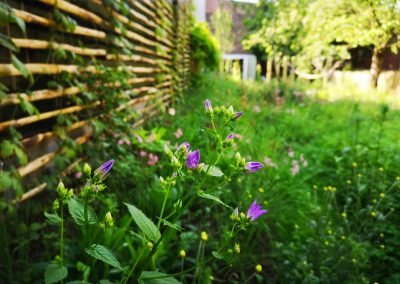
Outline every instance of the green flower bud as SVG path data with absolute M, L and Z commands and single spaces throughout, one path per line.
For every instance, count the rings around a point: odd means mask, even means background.
M 90 165 L 87 163 L 85 163 L 83 168 L 83 172 L 88 178 L 91 174 L 91 170 L 92 170 Z
M 57 192 L 59 196 L 59 197 L 64 198 L 65 198 L 68 193 L 68 192 L 64 185 L 62 181 L 60 181 L 57 187 Z
M 53 209 L 55 210 L 59 209 L 60 205 L 58 200 L 56 199 L 53 203 Z
M 114 226 L 114 222 L 113 218 L 111 214 L 111 212 L 107 212 L 104 219 L 104 222 L 107 228 L 108 227 L 110 228 Z

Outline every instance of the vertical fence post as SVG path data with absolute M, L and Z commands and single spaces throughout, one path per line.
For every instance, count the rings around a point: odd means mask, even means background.
M 270 57 L 268 57 L 266 65 L 267 65 L 266 68 L 266 81 L 268 84 L 271 80 L 272 76 L 272 58 Z
M 283 62 L 282 76 L 282 80 L 285 82 L 287 82 L 287 78 L 288 64 L 288 57 L 286 56 L 283 57 L 283 61 L 282 64 Z
M 280 64 L 280 57 L 275 57 L 274 62 L 275 71 L 275 75 L 276 79 L 279 79 L 280 77 L 280 70 L 281 72 L 280 67 L 281 67 Z

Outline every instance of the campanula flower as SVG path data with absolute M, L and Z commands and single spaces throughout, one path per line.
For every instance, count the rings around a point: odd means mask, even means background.
M 243 112 L 238 112 L 234 113 L 234 114 L 232 119 L 235 120 L 239 119 L 243 114 Z
M 190 148 L 190 144 L 187 142 L 183 142 L 183 143 L 179 145 L 178 150 L 179 150 L 183 149 L 186 154 L 188 152 Z
M 178 139 L 179 138 L 183 135 L 183 132 L 181 128 L 178 128 L 176 132 L 174 132 L 174 136 Z
M 247 214 L 247 218 L 251 219 L 250 220 L 250 221 L 254 221 L 264 214 L 268 213 L 267 212 L 267 210 L 263 210 L 261 209 L 261 205 L 257 204 L 257 200 L 255 199 L 248 209 Z
M 248 162 L 244 167 L 244 169 L 248 172 L 246 173 L 251 173 L 255 172 L 264 167 L 264 165 L 262 163 L 258 162 Z
M 104 179 L 108 173 L 111 169 L 114 163 L 114 160 L 110 160 L 106 162 L 94 171 L 94 175 L 97 176 L 99 176 L 100 179 Z
M 206 113 L 211 113 L 213 110 L 211 103 L 211 101 L 207 99 L 205 101 L 205 107 Z
M 226 140 L 232 140 L 234 137 L 234 133 L 230 133 L 226 138 Z
M 190 151 L 188 154 L 186 162 L 186 167 L 189 169 L 194 169 L 198 167 L 200 158 L 200 152 L 198 149 L 194 151 Z

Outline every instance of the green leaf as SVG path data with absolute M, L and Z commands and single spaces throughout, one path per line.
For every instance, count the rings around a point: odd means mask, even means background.
M 127 206 L 130 213 L 135 222 L 143 233 L 151 240 L 154 242 L 157 242 L 161 235 L 155 224 L 140 210 L 133 205 L 132 205 L 125 203 L 126 207 Z
M 0 152 L 3 157 L 7 157 L 13 154 L 14 150 L 15 150 L 16 146 L 15 144 L 8 140 L 5 140 L 1 143 Z
M 1 45 L 6 48 L 12 51 L 13 52 L 19 52 L 19 49 L 10 38 L 1 33 L 0 34 L 0 45 Z
M 48 220 L 49 220 L 51 224 L 59 224 L 61 222 L 61 218 L 55 213 L 52 214 L 50 213 L 45 212 L 44 214 Z
M 77 199 L 71 198 L 68 202 L 68 209 L 76 224 L 80 225 L 84 225 L 85 223 L 84 207 L 85 207 L 83 202 Z M 88 205 L 87 209 L 88 217 L 88 223 L 91 224 L 96 224 L 97 222 L 97 217 L 93 208 Z
M 67 268 L 56 263 L 50 263 L 47 267 L 45 271 L 44 278 L 46 284 L 56 283 L 61 281 L 62 280 L 67 277 L 68 273 L 68 272 Z
M 18 100 L 19 98 L 20 105 L 24 111 L 28 113 L 29 115 L 38 114 L 39 114 L 39 112 L 37 108 L 24 97 L 19 95 L 18 96 Z
M 85 249 L 86 253 L 93 257 L 110 265 L 118 269 L 123 270 L 118 260 L 111 251 L 107 248 L 101 245 L 96 244 L 92 244 L 89 248 Z
M 202 191 L 199 191 L 197 192 L 198 196 L 199 196 L 203 198 L 215 201 L 223 205 L 228 208 L 233 208 L 223 202 L 220 198 L 211 194 L 206 193 Z
M 91 283 L 86 281 L 80 280 L 76 280 L 72 281 L 66 282 L 66 284 L 91 284 Z M 100 284 L 102 284 L 101 282 L 100 280 Z
M 27 164 L 28 161 L 27 156 L 22 148 L 18 147 L 15 147 L 15 153 L 18 158 L 19 161 L 21 165 L 23 165 Z
M 224 259 L 224 255 L 216 251 L 212 251 L 212 255 L 216 258 L 222 260 Z
M 210 166 L 206 164 L 205 163 L 202 167 L 202 170 L 208 174 L 208 175 L 213 176 L 220 177 L 224 175 L 220 168 L 212 165 Z
M 181 282 L 172 277 L 167 274 L 162 273 L 154 271 L 143 271 L 139 279 L 139 283 L 142 284 L 181 284 Z
M 21 30 L 21 31 L 25 32 L 26 30 L 26 26 L 24 20 L 20 18 L 13 14 L 12 17 L 13 22 L 14 22 L 18 25 Z
M 162 219 L 163 224 L 169 227 L 178 231 L 182 231 L 183 229 L 182 227 L 176 224 L 174 224 L 164 219 Z
M 29 75 L 30 77 L 30 73 L 29 71 L 26 67 L 25 64 L 20 61 L 16 56 L 12 55 L 11 58 L 12 63 L 15 68 L 19 71 L 24 78 L 28 78 Z

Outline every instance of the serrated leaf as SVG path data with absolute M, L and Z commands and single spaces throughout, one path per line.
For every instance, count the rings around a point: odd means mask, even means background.
M 50 263 L 47 267 L 45 271 L 44 278 L 46 284 L 56 283 L 61 281 L 62 280 L 67 277 L 68 273 L 68 272 L 67 268 L 56 263 Z
M 209 175 L 212 176 L 220 177 L 224 175 L 220 168 L 212 165 L 210 166 L 206 164 L 205 163 L 202 167 L 202 170 Z
M 93 257 L 110 265 L 118 269 L 123 270 L 118 260 L 114 255 L 111 250 L 101 245 L 96 244 L 92 244 L 89 248 L 85 249 L 86 253 Z
M 30 72 L 29 71 L 25 65 L 25 64 L 20 61 L 16 56 L 12 55 L 11 58 L 12 63 L 15 68 L 19 71 L 24 78 L 28 78 L 30 76 Z
M 155 224 L 146 216 L 143 212 L 133 205 L 125 203 L 133 219 L 138 226 L 139 228 L 146 236 L 148 238 L 154 242 L 157 242 L 161 235 Z
M 162 219 L 163 224 L 169 227 L 178 231 L 182 231 L 183 229 L 182 227 L 176 224 L 174 224 L 164 219 Z
M 15 144 L 8 140 L 5 140 L 1 143 L 0 148 L 0 152 L 3 157 L 7 157 L 13 154 L 14 151 L 16 147 Z
M 61 222 L 61 218 L 55 213 L 49 213 L 45 212 L 44 214 L 51 224 L 59 224 Z
M 84 209 L 85 206 L 83 202 L 77 199 L 71 198 L 68 202 L 68 209 L 76 224 L 80 225 L 84 225 L 85 224 L 85 220 Z M 88 215 L 88 223 L 91 224 L 96 224 L 97 222 L 97 217 L 93 208 L 88 205 L 87 211 Z
M 224 255 L 216 251 L 212 251 L 212 255 L 216 258 L 222 260 L 224 259 Z
M 232 208 L 230 206 L 226 204 L 218 197 L 214 195 L 206 193 L 202 191 L 198 191 L 200 192 L 197 192 L 198 196 L 202 197 L 203 198 L 215 201 L 223 205 L 228 208 Z
M 1 33 L 0 34 L 0 45 L 1 45 L 6 48 L 12 51 L 13 52 L 19 52 L 19 49 L 10 38 Z
M 139 279 L 139 283 L 142 284 L 180 284 L 183 283 L 179 281 L 173 277 L 167 274 L 154 271 L 143 271 Z
M 18 158 L 19 161 L 21 165 L 23 165 L 27 164 L 28 161 L 27 156 L 22 148 L 18 147 L 15 147 L 15 153 Z

